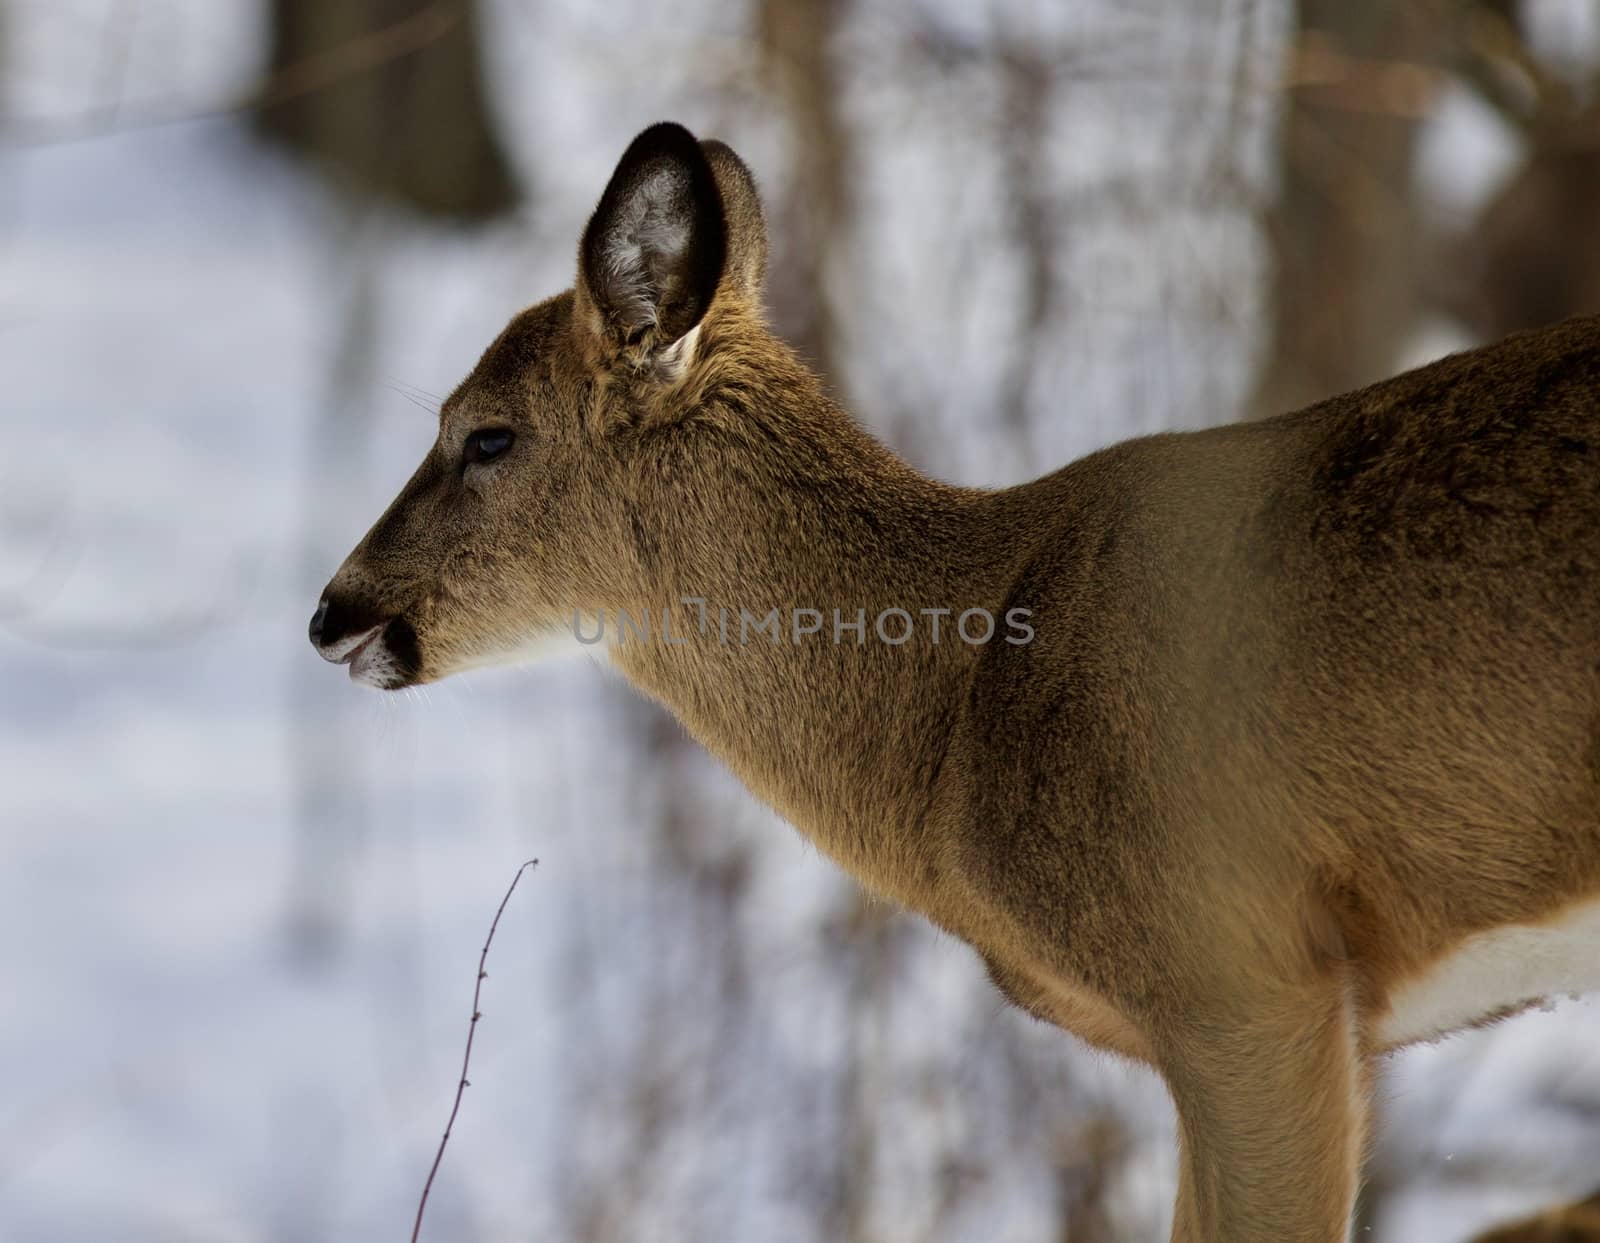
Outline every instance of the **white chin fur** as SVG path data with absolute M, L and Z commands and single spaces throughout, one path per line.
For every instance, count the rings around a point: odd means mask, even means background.
M 603 642 L 584 644 L 567 628 L 555 628 L 530 635 L 509 646 L 485 651 L 465 658 L 451 667 L 450 674 L 483 668 L 502 666 L 522 666 L 581 656 L 606 660 L 609 646 Z
M 533 634 L 507 656 L 508 663 L 525 664 L 579 656 L 597 657 L 603 659 L 608 655 L 608 645 L 604 643 L 583 644 L 572 631 L 562 628 Z
M 532 635 L 509 647 L 483 651 L 454 663 L 448 671 L 449 676 L 477 669 L 501 666 L 521 666 L 577 656 L 586 656 L 606 661 L 609 647 L 604 643 L 583 644 L 569 630 L 555 629 Z M 349 677 L 356 683 L 377 689 L 394 689 L 406 682 L 380 634 L 358 652 L 349 665 Z
M 358 684 L 378 689 L 393 689 L 402 682 L 394 657 L 388 649 L 384 637 L 380 634 L 369 642 L 356 655 L 349 665 L 349 678 Z

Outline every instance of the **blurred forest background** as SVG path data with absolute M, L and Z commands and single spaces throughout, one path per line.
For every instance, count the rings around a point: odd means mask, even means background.
M 864 421 L 921 468 L 969 484 L 1016 483 L 1109 440 L 1278 412 L 1511 330 L 1600 309 L 1600 7 L 1591 0 L 989 0 L 612 0 L 0 0 L 0 827 L 0 1237 L 15 1243 L 397 1239 L 406 1230 L 454 1088 L 478 945 L 516 864 L 537 854 L 496 939 L 467 1099 L 430 1206 L 426 1237 L 459 1240 L 1087 1243 L 1164 1238 L 1175 1171 L 1172 1118 L 1160 1085 L 1002 1007 L 967 949 L 862 896 L 614 678 L 583 665 L 471 676 L 403 699 L 357 691 L 309 652 L 303 630 L 321 584 L 426 449 L 436 406 L 514 310 L 570 284 L 580 228 L 631 134 L 662 117 L 732 142 L 762 182 L 774 241 L 770 314 Z M 1359 1238 L 1443 1243 L 1600 1185 L 1600 1005 L 1579 1001 L 1395 1058 L 1389 1067 Z

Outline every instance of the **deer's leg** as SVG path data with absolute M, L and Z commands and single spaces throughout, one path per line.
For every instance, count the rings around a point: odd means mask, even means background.
M 1365 1108 L 1365 1076 L 1361 1073 L 1356 1030 L 1344 990 L 1327 983 L 1315 990 L 1291 993 L 1227 1014 L 1214 1009 L 1203 1021 L 1194 1022 L 1173 1045 L 1165 1067 L 1180 1118 L 1180 1184 L 1173 1243 L 1346 1243 L 1359 1175 Z

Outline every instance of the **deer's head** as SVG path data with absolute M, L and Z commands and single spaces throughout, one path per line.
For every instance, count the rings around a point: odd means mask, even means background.
M 310 624 L 310 639 L 325 659 L 350 665 L 352 679 L 388 690 L 435 680 L 466 668 L 516 659 L 543 638 L 568 632 L 575 608 L 617 607 L 637 595 L 643 496 L 685 485 L 663 475 L 658 444 L 692 413 L 697 385 L 717 351 L 738 353 L 740 340 L 765 337 L 758 312 L 767 245 L 757 193 L 745 165 L 720 142 L 699 143 L 681 126 L 660 123 L 642 132 L 626 150 L 582 237 L 575 287 L 518 314 L 442 406 L 437 439 L 417 471 L 329 582 Z

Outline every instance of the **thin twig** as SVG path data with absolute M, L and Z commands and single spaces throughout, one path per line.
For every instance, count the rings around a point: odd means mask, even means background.
M 457 1117 L 465 1088 L 470 1085 L 467 1077 L 477 1024 L 482 1016 L 479 1007 L 482 980 L 487 977 L 486 960 L 500 919 L 524 872 L 538 865 L 538 859 L 530 859 L 519 867 L 503 897 L 492 921 L 481 952 L 473 994 L 472 1011 L 464 1053 L 461 1073 L 449 1117 L 421 1194 L 410 1243 L 418 1243 L 427 1201 Z

